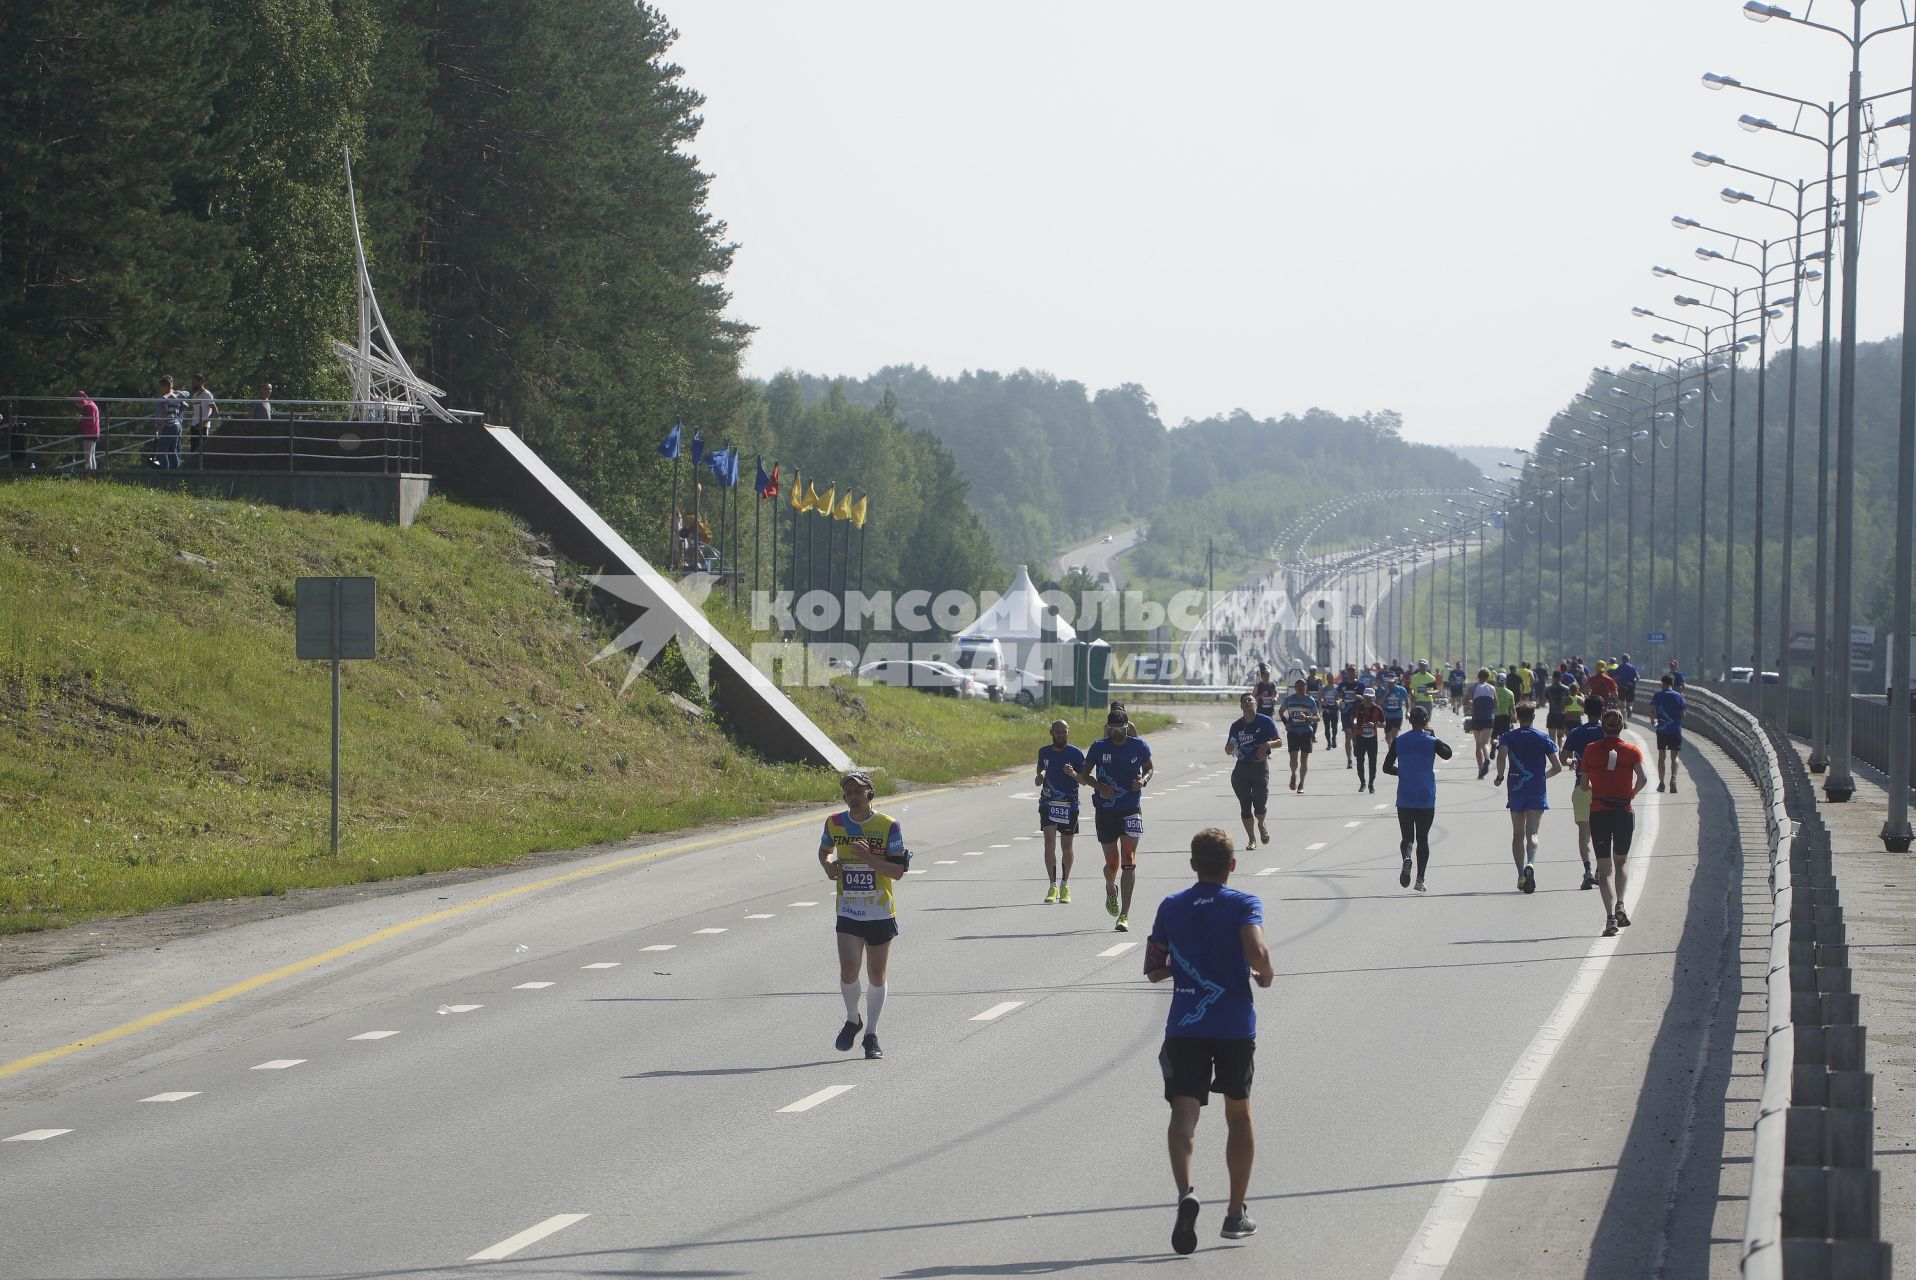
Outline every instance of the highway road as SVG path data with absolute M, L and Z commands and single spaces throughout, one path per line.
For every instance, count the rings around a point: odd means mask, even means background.
M 1118 555 L 1135 545 L 1139 532 L 1137 527 L 1114 531 L 1108 544 L 1101 538 L 1062 553 L 1053 569 L 1061 579 L 1072 566 L 1083 565 L 1094 579 L 1101 570 L 1111 573 L 1113 588 L 1122 590 L 1124 583 L 1123 575 L 1117 560 Z
M 813 859 L 822 810 L 290 917 L 0 982 L 0 1276 L 15 1278 L 543 1276 L 807 1277 L 1118 1276 L 1174 1261 L 1195 1277 L 1685 1276 L 1734 1273 L 1734 1231 L 1716 1225 L 1722 1096 L 1740 981 L 1736 814 L 1703 749 L 1694 786 L 1642 800 L 1632 929 L 1603 941 L 1597 893 L 1579 892 L 1566 782 L 1555 782 L 1536 894 L 1516 893 L 1500 796 L 1460 759 L 1443 769 L 1429 895 L 1400 889 L 1389 777 L 1372 797 L 1326 752 L 1300 796 L 1275 777 L 1272 846 L 1242 853 L 1233 883 L 1262 895 L 1279 978 L 1259 999 L 1257 1237 L 1222 1241 L 1223 1119 L 1214 1106 L 1198 1130 L 1199 1253 L 1170 1257 L 1171 1203 L 1157 1054 L 1169 992 L 1141 979 L 1141 947 L 1158 898 L 1187 884 L 1188 838 L 1205 824 L 1239 830 L 1220 745 L 1225 711 L 1184 708 L 1185 723 L 1153 738 L 1159 773 L 1149 793 L 1135 933 L 1114 933 L 1088 838 L 1069 907 L 1039 904 L 1045 888 L 1029 773 L 887 799 L 912 848 L 878 1062 L 839 1053 L 831 891 Z

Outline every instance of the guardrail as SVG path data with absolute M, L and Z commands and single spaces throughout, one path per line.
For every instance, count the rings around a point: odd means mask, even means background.
M 1109 683 L 1106 690 L 1112 698 L 1122 700 L 1129 697 L 1140 697 L 1152 700 L 1182 697 L 1207 698 L 1214 699 L 1227 698 L 1234 701 L 1248 690 L 1245 685 L 1184 685 L 1165 683 Z
M 1834 874 L 1829 833 L 1817 813 L 1809 776 L 1788 737 L 1722 695 L 1692 686 L 1690 725 L 1725 749 L 1763 792 L 1772 910 L 1770 962 L 1767 969 L 1764 1074 L 1757 1122 L 1740 1270 L 1750 1280 L 1889 1278 L 1892 1247 L 1880 1240 L 1880 1176 L 1873 1166 L 1873 1077 L 1864 1070 L 1865 1029 L 1860 1022 L 1860 1001 L 1851 989 L 1845 927 Z

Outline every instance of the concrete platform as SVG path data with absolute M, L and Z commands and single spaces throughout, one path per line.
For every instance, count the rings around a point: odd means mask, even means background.
M 421 473 L 277 472 L 126 469 L 101 471 L 103 479 L 201 496 L 243 500 L 326 514 L 354 514 L 408 528 L 429 493 L 433 476 Z

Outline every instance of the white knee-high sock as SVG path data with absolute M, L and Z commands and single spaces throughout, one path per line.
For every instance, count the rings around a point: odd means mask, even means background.
M 861 987 L 858 981 L 847 983 L 841 982 L 841 992 L 845 1005 L 847 1021 L 856 1021 L 858 1017 L 858 1004 L 861 993 Z
M 887 989 L 886 985 L 872 984 L 866 992 L 866 1006 L 867 1012 L 865 1030 L 866 1034 L 874 1034 L 884 1005 Z

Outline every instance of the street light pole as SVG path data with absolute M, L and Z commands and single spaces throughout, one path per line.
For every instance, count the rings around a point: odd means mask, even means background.
M 1886 851 L 1907 853 L 1913 840 L 1909 820 L 1909 774 L 1910 736 L 1907 717 L 1910 703 L 1912 519 L 1916 519 L 1916 405 L 1916 198 L 1911 199 L 1907 208 L 1904 325 L 1901 345 L 1896 547 L 1891 563 L 1895 578 L 1894 599 L 1890 622 L 1890 677 L 1886 718 L 1891 726 L 1888 760 L 1888 812 L 1881 834 Z M 1905 173 L 1916 171 L 1916 119 L 1910 125 L 1912 144 Z M 1913 67 L 1912 83 L 1916 85 L 1916 71 Z

